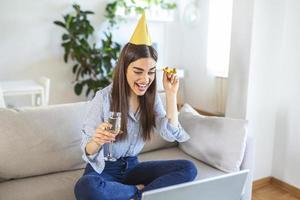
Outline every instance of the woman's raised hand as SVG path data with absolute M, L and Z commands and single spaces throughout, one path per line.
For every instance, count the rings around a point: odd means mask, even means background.
M 165 71 L 164 70 L 163 79 L 163 83 L 164 89 L 167 95 L 168 93 L 177 94 L 179 86 L 179 79 L 177 74 L 169 73 Z
M 179 79 L 177 74 L 176 73 L 176 69 L 170 69 L 166 67 L 163 71 L 164 71 L 163 79 L 163 83 L 164 89 L 166 93 L 166 110 L 168 121 L 172 124 L 176 126 L 178 125 L 177 97 L 177 94 L 179 86 Z

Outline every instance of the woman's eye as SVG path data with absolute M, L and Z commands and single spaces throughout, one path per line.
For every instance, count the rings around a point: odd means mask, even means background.
M 134 71 L 135 74 L 141 75 L 143 72 L 138 71 Z M 152 75 L 156 73 L 154 72 L 148 72 L 148 75 Z

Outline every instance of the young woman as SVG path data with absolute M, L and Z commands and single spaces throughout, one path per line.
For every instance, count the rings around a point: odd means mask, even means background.
M 174 160 L 139 162 L 137 156 L 142 149 L 144 145 L 151 137 L 152 130 L 156 129 L 165 140 L 183 142 L 189 139 L 188 134 L 183 130 L 178 122 L 176 97 L 179 85 L 179 81 L 177 75 L 164 72 L 163 79 L 163 84 L 166 94 L 167 113 L 165 111 L 161 101 L 156 92 L 156 71 L 157 53 L 151 45 L 147 27 L 145 21 L 145 16 L 143 15 L 131 40 L 123 48 L 115 70 L 112 84 L 102 90 L 98 91 L 94 99 L 90 102 L 89 107 L 82 131 L 82 142 L 81 147 L 83 151 L 83 159 L 88 163 L 83 175 L 78 181 L 75 186 L 75 195 L 77 200 L 117 200 L 140 199 L 142 192 L 194 180 L 197 173 L 196 167 L 191 161 L 183 160 Z M 116 136 L 107 130 L 111 125 L 107 123 L 111 111 L 116 112 L 121 112 L 121 134 Z M 108 152 L 108 144 L 113 141 L 112 155 L 118 161 L 105 161 L 105 156 Z

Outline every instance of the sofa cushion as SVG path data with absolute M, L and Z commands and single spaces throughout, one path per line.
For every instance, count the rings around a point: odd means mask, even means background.
M 8 181 L 0 184 L 0 199 L 19 200 L 19 199 L 26 200 L 73 200 L 75 199 L 74 192 L 74 188 L 76 181 L 80 178 L 83 173 L 83 170 L 75 170 L 71 171 L 51 174 Z M 225 173 L 191 157 L 183 152 L 177 147 L 173 147 L 149 152 L 145 153 L 139 155 L 139 161 L 156 160 L 185 159 L 193 161 L 197 168 L 198 172 L 196 179 L 202 179 L 217 176 Z
M 81 139 L 80 128 L 81 130 L 82 117 L 85 112 L 86 103 L 82 102 L 78 103 L 66 104 L 41 107 L 21 108 L 17 110 L 4 108 L 0 109 L 0 148 L 1 146 L 0 156 L 1 160 L 0 165 L 0 179 L 7 179 L 25 177 L 61 171 L 83 168 L 85 164 L 81 157 L 80 143 Z
M 74 188 L 76 181 L 80 178 L 83 173 L 83 169 L 79 170 L 76 170 L 65 172 L 51 174 L 14 180 L 4 182 L 0 184 L 0 199 L 7 200 L 74 200 L 75 198 L 74 192 Z
M 225 174 L 224 172 L 219 170 L 204 163 L 190 156 L 177 147 L 174 147 L 170 148 L 162 149 L 145 153 L 139 155 L 139 160 L 141 161 L 156 160 L 167 160 L 182 159 L 191 160 L 196 166 L 198 171 L 197 175 L 196 180 L 201 179 L 203 179 L 220 175 Z
M 146 144 L 145 145 L 140 153 L 143 153 L 155 150 L 167 148 L 177 146 L 177 142 L 170 142 L 166 141 L 160 136 L 158 132 L 153 132 L 152 135 L 151 140 L 146 142 Z
M 179 145 L 182 150 L 192 156 L 206 163 L 226 172 L 232 172 L 239 171 L 243 158 L 246 145 L 246 129 L 247 121 L 239 119 L 233 119 L 221 117 L 214 117 L 202 116 L 190 110 L 194 110 L 186 103 L 180 111 L 179 120 L 182 126 L 191 137 L 191 139 L 186 142 Z

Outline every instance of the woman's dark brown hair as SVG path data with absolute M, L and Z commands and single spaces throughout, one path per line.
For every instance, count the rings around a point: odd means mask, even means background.
M 129 97 L 131 89 L 127 81 L 126 73 L 129 65 L 133 62 L 139 59 L 144 58 L 151 58 L 157 61 L 157 53 L 155 49 L 151 46 L 143 45 L 136 45 L 129 43 L 127 43 L 122 50 L 120 57 L 116 66 L 113 78 L 112 94 L 111 99 L 111 110 L 117 112 L 121 112 L 122 116 L 121 123 L 121 130 L 124 132 L 117 137 L 121 139 L 126 138 L 127 134 L 127 122 L 129 110 Z M 140 112 L 140 120 L 142 135 L 144 141 L 151 139 L 151 131 L 154 126 L 155 128 L 155 118 L 154 107 L 156 91 L 156 78 L 155 78 L 143 96 L 138 96 L 139 100 Z

